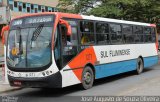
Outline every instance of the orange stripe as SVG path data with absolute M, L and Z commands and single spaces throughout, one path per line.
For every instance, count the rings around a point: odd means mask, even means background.
M 97 61 L 95 53 L 93 47 L 88 47 L 90 48 L 87 48 L 84 50 L 79 54 L 77 55 L 79 56 L 77 56 L 68 64 L 71 69 L 76 68 L 82 68 L 80 69 L 73 70 L 74 73 L 81 82 L 83 68 L 84 68 L 86 64 L 91 63 L 93 65 L 95 65 L 96 60 Z

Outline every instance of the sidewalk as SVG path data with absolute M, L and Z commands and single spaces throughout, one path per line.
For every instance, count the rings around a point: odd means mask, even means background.
M 0 82 L 0 94 L 6 92 L 8 92 L 21 89 L 22 88 L 16 87 L 12 87 L 8 84 L 4 84 Z
M 0 94 L 3 93 L 12 91 L 22 89 L 18 87 L 12 87 L 8 84 L 10 83 L 5 83 L 3 82 L 1 70 L 0 71 Z M 1 69 L 1 68 L 0 67 L 0 69 Z
M 8 83 L 4 83 L 3 79 L 5 78 L 1 75 L 3 74 L 2 71 L 2 67 L 0 67 L 0 94 L 3 93 L 12 91 L 22 89 L 18 87 L 11 87 Z

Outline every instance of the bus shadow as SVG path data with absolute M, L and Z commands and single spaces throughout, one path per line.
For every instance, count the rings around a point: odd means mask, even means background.
M 94 86 L 96 86 L 107 83 L 113 82 L 117 80 L 118 80 L 129 77 L 133 76 L 138 75 L 135 71 L 129 71 L 131 72 L 127 72 L 115 75 L 103 78 L 99 79 L 95 81 Z M 151 71 L 149 70 L 154 70 L 152 69 L 144 69 L 143 73 L 141 74 Z
M 79 85 L 72 85 L 74 86 L 70 86 L 65 88 L 25 88 L 21 90 L 18 91 L 24 91 L 22 94 L 21 92 L 13 96 L 22 97 L 27 97 L 34 98 L 39 97 L 43 98 L 48 97 L 61 97 L 70 93 L 81 91 L 81 87 L 80 89 Z M 28 90 L 30 91 L 27 91 Z
M 44 89 L 40 88 L 29 88 L 31 91 L 28 92 L 28 91 L 25 92 L 17 95 L 15 96 L 30 97 L 32 98 L 37 97 L 45 97 L 43 98 L 50 97 L 61 97 L 66 95 L 69 94 L 76 92 L 86 91 L 82 89 L 81 90 L 80 85 L 72 85 L 74 86 L 65 87 L 67 88 L 58 89 L 58 88 L 56 89 L 52 88 L 54 89 L 47 88 L 49 89 L 45 88 Z M 128 77 L 136 75 L 135 71 L 130 71 L 132 72 L 128 72 L 112 76 L 106 77 L 101 79 L 95 80 L 94 84 L 93 88 L 94 87 L 105 84 L 111 82 L 122 79 Z M 153 69 L 145 69 L 143 73 L 145 73 Z M 27 88 L 23 88 L 25 89 L 21 89 L 23 90 L 27 90 Z

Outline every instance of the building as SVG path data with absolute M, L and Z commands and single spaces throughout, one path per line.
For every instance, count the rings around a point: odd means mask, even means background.
M 46 12 L 55 12 L 58 10 L 55 8 L 58 3 L 58 0 L 8 0 L 8 3 L 11 10 L 11 17 L 13 18 L 26 13 L 31 13 Z
M 43 12 L 55 12 L 57 11 L 56 6 L 58 4 L 58 0 L 0 0 L 0 32 L 1 34 L 1 30 L 3 26 L 7 25 L 10 21 L 11 19 L 24 14 Z M 1 39 L 0 41 L 0 56 L 3 55 L 3 51 L 1 43 Z

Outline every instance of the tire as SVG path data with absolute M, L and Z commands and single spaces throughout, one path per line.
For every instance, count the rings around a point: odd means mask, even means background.
M 94 74 L 92 68 L 88 66 L 86 66 L 83 71 L 82 74 L 82 81 L 81 85 L 82 89 L 86 89 L 85 90 L 89 89 L 93 86 L 94 78 Z
M 144 68 L 144 64 L 142 58 L 138 58 L 137 61 L 137 65 L 136 72 L 137 74 L 141 74 L 142 73 Z

